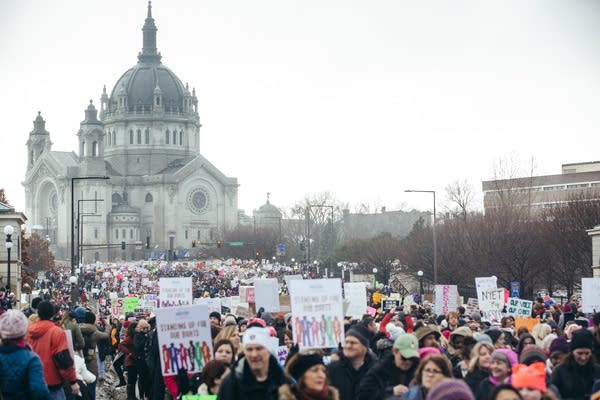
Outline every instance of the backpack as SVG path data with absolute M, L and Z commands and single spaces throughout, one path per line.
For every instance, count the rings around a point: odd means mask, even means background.
M 86 362 L 86 363 L 92 361 L 94 357 L 95 353 L 95 347 L 92 338 L 93 332 L 85 332 L 87 333 L 82 332 L 82 335 L 84 339 L 83 357 Z

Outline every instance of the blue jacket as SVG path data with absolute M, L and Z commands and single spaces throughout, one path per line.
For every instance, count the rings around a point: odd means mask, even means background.
M 41 362 L 38 356 L 28 347 L 21 348 L 10 343 L 6 343 L 0 346 L 0 390 L 4 400 L 20 400 L 49 399 L 50 395 L 49 390 L 44 380 L 44 374 Z

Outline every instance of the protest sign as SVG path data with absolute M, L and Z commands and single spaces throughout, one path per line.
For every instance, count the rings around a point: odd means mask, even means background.
M 222 307 L 226 307 L 233 311 L 237 308 L 238 304 L 240 304 L 240 296 L 232 296 L 230 297 L 225 297 L 221 299 L 221 303 Z
M 531 301 L 512 297 L 508 299 L 506 313 L 515 317 L 526 318 L 531 317 L 532 312 L 532 308 L 533 302 Z
M 176 278 L 160 278 L 159 282 L 160 292 L 159 299 L 160 297 L 160 307 L 167 307 L 191 305 L 193 300 L 192 289 L 192 277 L 178 277 Z
M 284 275 L 284 280 L 286 284 L 286 286 L 290 287 L 290 281 L 293 280 L 298 280 L 296 279 L 302 280 L 303 278 L 303 276 L 299 274 L 297 275 Z
M 193 304 L 203 304 L 207 305 L 209 313 L 213 312 L 217 312 L 221 313 L 221 311 L 222 303 L 221 298 L 196 298 L 193 300 Z
M 497 278 L 494 276 L 490 277 L 477 277 L 475 278 L 475 282 L 476 290 L 479 301 L 481 301 L 481 296 L 480 294 L 484 291 L 489 289 L 493 289 L 497 288 Z
M 280 307 L 279 302 L 279 285 L 277 279 L 273 278 L 271 279 L 258 279 L 254 281 L 254 292 L 256 309 L 263 307 L 266 312 L 278 312 Z
M 238 303 L 235 310 L 235 315 L 246 319 L 250 317 L 249 303 Z
M 584 313 L 594 313 L 600 311 L 600 278 L 582 278 L 582 286 L 581 284 L 582 292 L 581 296 L 582 300 L 582 307 Z
M 354 318 L 360 318 L 366 313 L 367 301 L 366 287 L 366 283 L 362 282 L 352 282 L 350 283 L 344 283 L 344 289 L 345 299 L 349 301 L 349 305 L 347 310 L 345 312 L 344 316 L 350 316 Z
M 160 349 L 160 363 L 163 376 L 175 376 L 181 368 L 185 368 L 190 374 L 201 372 L 205 364 L 212 359 L 212 344 L 208 307 L 204 304 L 178 307 L 160 308 L 155 311 L 158 341 Z
M 282 346 L 278 346 L 276 351 L 277 355 L 276 356 L 281 367 L 285 367 L 285 362 L 288 356 L 289 351 L 286 345 Z
M 255 303 L 255 288 L 252 286 L 240 286 L 239 291 L 240 301 L 248 303 Z
M 316 279 L 314 280 L 292 280 L 290 290 L 294 343 L 298 344 L 300 348 L 328 348 L 337 347 L 339 343 L 343 343 L 344 339 L 341 280 L 337 279 Z
M 382 301 L 383 309 L 386 311 L 392 310 L 400 306 L 400 300 L 386 299 Z
M 458 290 L 456 285 L 435 285 L 435 313 L 439 315 L 446 315 L 450 311 L 455 310 L 457 306 Z
M 540 323 L 540 319 L 536 318 L 516 318 L 515 321 L 515 331 L 517 331 L 522 327 L 527 327 L 528 331 L 532 333 L 534 326 Z
M 290 299 L 289 295 L 281 295 L 279 296 L 280 310 L 281 312 L 285 312 L 286 313 L 291 312 L 291 308 Z
M 482 312 L 502 311 L 504 305 L 504 288 L 496 288 L 494 289 L 487 289 L 478 294 L 482 296 L 479 299 L 479 307 Z

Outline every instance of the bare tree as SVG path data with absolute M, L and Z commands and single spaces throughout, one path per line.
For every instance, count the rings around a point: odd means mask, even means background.
M 10 205 L 8 198 L 7 198 L 5 193 L 5 189 L 1 188 L 0 191 L 0 202 L 6 204 L 6 205 Z
M 448 210 L 452 214 L 461 216 L 465 221 L 471 209 L 472 202 L 474 198 L 474 191 L 472 186 L 468 180 L 457 180 L 445 188 L 447 200 L 454 206 Z

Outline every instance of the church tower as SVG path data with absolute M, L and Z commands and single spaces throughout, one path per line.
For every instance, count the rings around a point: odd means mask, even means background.
M 85 112 L 85 119 L 80 124 L 80 128 L 77 134 L 79 143 L 79 151 L 80 171 L 83 176 L 105 176 L 106 170 L 104 160 L 104 135 L 102 122 L 97 119 L 97 111 L 91 99 L 90 103 Z
M 29 171 L 35 164 L 42 154 L 51 151 L 52 142 L 50 140 L 50 134 L 45 128 L 45 121 L 42 117 L 40 111 L 34 122 L 34 129 L 30 132 L 28 142 L 27 140 L 28 158 L 27 170 Z

